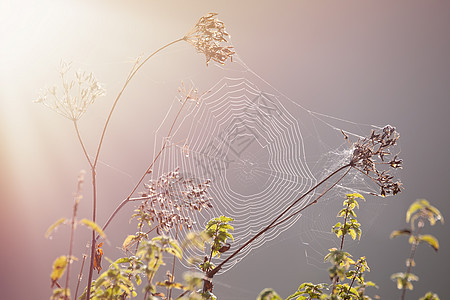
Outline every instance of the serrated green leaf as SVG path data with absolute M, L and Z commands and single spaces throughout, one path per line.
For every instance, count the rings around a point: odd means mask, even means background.
M 82 219 L 81 221 L 80 219 L 80 223 L 90 228 L 96 232 L 104 239 L 106 239 L 106 235 L 103 231 L 100 226 L 97 225 L 97 224 L 90 220 L 86 219 Z
M 356 231 L 353 229 L 349 229 L 348 233 L 349 233 L 353 240 L 355 240 L 357 235 L 356 236 Z
M 51 225 L 47 230 L 45 234 L 45 237 L 48 238 L 54 230 L 66 221 L 66 218 L 60 218 L 60 219 Z
M 424 242 L 428 244 L 436 251 L 440 250 L 439 249 L 439 243 L 437 239 L 433 236 L 428 234 L 426 235 L 420 235 L 418 239 L 419 239 L 420 242 Z

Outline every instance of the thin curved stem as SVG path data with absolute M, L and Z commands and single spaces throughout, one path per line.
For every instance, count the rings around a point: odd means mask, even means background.
M 93 182 L 93 216 L 92 220 L 95 224 L 96 220 L 96 180 L 95 181 L 96 168 L 100 154 L 106 132 L 113 113 L 114 112 L 118 102 L 126 88 L 134 76 L 141 67 L 152 57 L 159 52 L 168 47 L 178 42 L 185 40 L 185 37 L 178 39 L 173 41 L 161 47 L 149 55 L 143 62 L 139 64 L 134 66 L 130 72 L 122 88 L 117 96 L 109 113 L 102 132 L 95 156 L 94 162 L 92 164 L 87 156 L 89 162 L 91 166 Z M 86 299 L 90 299 L 90 293 L 93 269 L 95 249 L 96 240 L 95 231 L 93 229 L 92 234 L 91 256 L 89 270 L 88 282 Z
M 97 164 L 101 149 L 106 132 L 113 113 L 118 102 L 129 83 L 137 72 L 148 60 L 159 52 L 168 47 L 178 42 L 185 40 L 184 36 L 183 38 L 178 39 L 173 41 L 158 49 L 149 55 L 143 62 L 136 66 L 134 66 L 129 75 L 124 85 L 119 93 L 116 98 L 114 102 L 110 112 L 105 123 L 101 136 L 97 150 L 93 165 L 96 166 Z
M 81 135 L 79 131 L 77 120 L 73 120 L 73 122 L 76 133 L 84 154 L 92 170 L 93 166 L 94 167 L 90 159 L 86 149 L 83 141 L 81 137 Z

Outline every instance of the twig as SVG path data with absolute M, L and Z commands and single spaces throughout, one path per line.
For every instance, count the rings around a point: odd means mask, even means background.
M 174 276 L 176 260 L 176 256 L 174 254 L 173 259 L 172 266 L 172 270 L 170 282 L 174 282 L 174 280 L 175 276 Z M 172 286 L 170 286 L 170 288 L 168 287 L 169 290 L 168 295 L 168 300 L 171 300 L 172 288 Z M 177 240 L 178 232 L 178 222 L 176 228 L 175 240 Z
M 82 148 L 84 154 L 92 170 L 93 166 L 93 165 L 90 159 L 86 149 L 83 141 L 80 134 L 77 121 L 78 120 L 74 119 L 73 122 L 78 139 Z
M 74 197 L 75 201 L 74 202 L 72 219 L 71 220 L 71 231 L 70 236 L 69 251 L 67 259 L 68 261 L 67 269 L 65 286 L 64 295 L 65 299 L 69 299 L 68 295 L 67 294 L 69 284 L 70 272 L 70 268 L 72 259 L 73 243 L 75 227 L 75 224 L 78 206 L 81 196 L 81 192 L 82 184 L 84 181 L 84 177 L 83 173 L 81 173 L 78 178 L 77 189 L 77 191 Z
M 310 206 L 311 206 L 318 202 L 318 200 L 322 197 L 330 190 L 340 182 L 348 173 L 351 169 L 352 168 L 348 168 L 346 172 L 334 183 L 330 187 L 326 189 L 313 201 L 303 207 L 297 211 L 293 213 L 287 217 L 279 221 L 271 226 L 271 228 L 277 227 L 279 225 L 290 219 L 296 215 L 300 213 L 306 209 Z
M 78 277 L 78 279 L 76 288 L 75 295 L 74 299 L 77 299 L 78 292 L 80 283 L 81 283 L 82 278 L 82 274 L 84 266 L 87 256 L 87 254 L 83 254 L 83 258 L 82 263 Z

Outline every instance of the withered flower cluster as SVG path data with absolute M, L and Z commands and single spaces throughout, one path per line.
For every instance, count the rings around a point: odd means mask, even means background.
M 184 37 L 184 40 L 193 45 L 199 53 L 203 53 L 206 57 L 206 65 L 211 60 L 224 64 L 226 60 L 234 54 L 233 47 L 224 45 L 224 44 L 228 42 L 226 38 L 230 36 L 225 30 L 224 23 L 216 18 L 217 13 L 210 13 L 205 16 L 201 17 L 197 23 L 188 34 Z
M 149 224 L 153 223 L 157 224 L 157 231 L 160 235 L 160 229 L 167 232 L 176 226 L 181 230 L 184 226 L 190 229 L 195 222 L 191 216 L 193 212 L 212 207 L 211 201 L 212 199 L 208 194 L 207 190 L 210 185 L 210 180 L 199 182 L 192 178 L 185 178 L 176 168 L 176 170 L 163 175 L 156 180 L 151 180 L 145 184 L 145 190 L 140 196 L 147 198 L 139 206 L 136 210 L 135 216 L 139 219 Z
M 387 125 L 380 131 L 372 130 L 370 137 L 358 140 L 353 146 L 353 151 L 350 163 L 351 166 L 362 172 L 373 180 L 381 189 L 380 195 L 384 197 L 389 194 L 395 195 L 401 191 L 402 185 L 400 181 L 393 182 L 394 176 L 390 175 L 389 170 L 385 167 L 395 169 L 402 168 L 402 161 L 396 154 L 389 160 L 386 159 L 391 156 L 391 148 L 396 145 L 399 138 L 399 134 L 394 127 Z

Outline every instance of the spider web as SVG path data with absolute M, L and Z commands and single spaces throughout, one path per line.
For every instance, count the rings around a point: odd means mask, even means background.
M 190 75 L 183 88 L 184 92 L 176 96 L 162 123 L 155 133 L 154 156 L 158 153 L 164 143 L 167 145 L 155 165 L 151 176 L 154 181 L 162 174 L 177 170 L 181 177 L 198 184 L 211 180 L 208 192 L 212 199 L 212 208 L 192 212 L 191 217 L 195 222 L 192 229 L 202 231 L 209 219 L 223 215 L 233 218 L 234 234 L 235 239 L 229 252 L 224 253 L 222 257 L 226 257 L 265 227 L 294 201 L 333 171 L 347 162 L 351 153 L 349 142 L 344 139 L 343 131 L 352 141 L 369 134 L 371 129 L 381 129 L 377 126 L 360 124 L 311 111 L 303 107 L 298 100 L 294 101 L 284 95 L 249 69 L 236 54 L 225 66 L 214 64 L 210 65 L 206 74 Z M 308 209 L 267 232 L 243 250 L 220 271 L 225 272 L 258 247 L 268 245 L 282 233 L 295 224 L 299 231 L 299 239 L 309 263 L 320 266 L 326 249 L 333 247 L 336 240 L 330 229 L 337 221 L 336 216 L 346 193 L 358 192 L 363 194 L 378 193 L 377 187 L 366 180 L 361 173 L 352 170 L 344 180 Z M 310 194 L 288 212 L 293 213 L 314 200 L 324 190 L 319 190 Z M 368 209 L 372 220 L 381 210 L 384 204 L 376 199 Z M 180 109 L 189 89 L 198 89 L 201 96 L 192 98 Z M 188 255 L 200 255 L 195 249 L 188 249 Z M 371 225 L 372 221 L 365 219 L 363 223 Z M 166 136 L 172 126 L 172 135 Z

